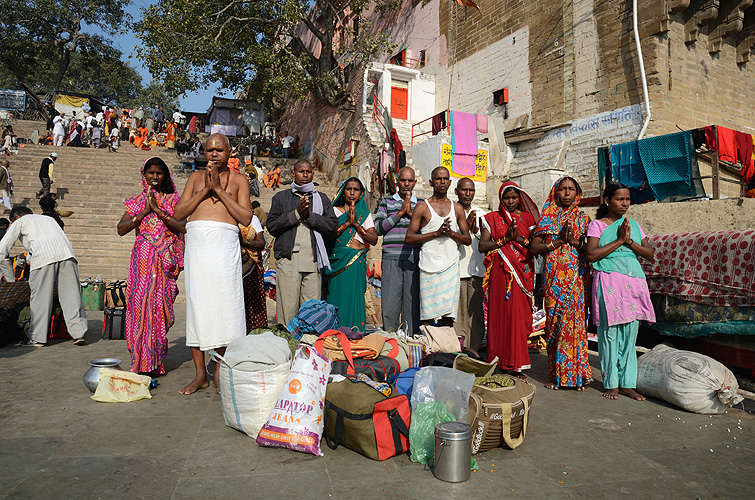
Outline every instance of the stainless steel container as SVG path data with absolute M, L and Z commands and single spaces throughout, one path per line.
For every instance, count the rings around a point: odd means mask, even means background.
M 86 387 L 94 394 L 99 383 L 100 371 L 101 368 L 108 368 L 121 370 L 120 364 L 122 361 L 116 358 L 104 358 L 100 359 L 89 361 L 90 367 L 84 375 L 83 380 Z
M 435 428 L 435 448 L 433 473 L 435 477 L 447 482 L 461 482 L 466 481 L 470 478 L 471 466 L 471 441 L 473 432 L 469 425 L 461 422 L 446 422 L 438 424 Z

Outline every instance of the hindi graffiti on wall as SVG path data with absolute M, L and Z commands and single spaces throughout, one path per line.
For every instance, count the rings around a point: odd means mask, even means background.
M 451 176 L 456 178 L 467 177 L 476 182 L 486 182 L 487 174 L 487 163 L 488 152 L 484 150 L 478 150 L 478 154 L 475 157 L 462 155 L 453 155 L 451 144 L 443 144 L 442 148 L 441 165 L 449 170 Z M 472 162 L 474 167 L 474 174 L 471 174 Z

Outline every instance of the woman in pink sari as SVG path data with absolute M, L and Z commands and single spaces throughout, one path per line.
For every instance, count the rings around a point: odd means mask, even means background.
M 487 254 L 485 258 L 486 274 L 482 285 L 488 296 L 488 325 L 487 350 L 488 362 L 498 356 L 498 366 L 503 370 L 523 378 L 522 370 L 530 368 L 528 338 L 532 331 L 532 312 L 534 281 L 533 257 L 529 249 L 531 235 L 539 215 L 537 207 L 528 195 L 514 182 L 505 182 L 499 190 L 500 205 L 498 211 L 489 213 L 485 216 L 479 246 L 480 251 Z
M 132 251 L 127 286 L 126 338 L 131 357 L 131 372 L 162 376 L 166 373 L 164 362 L 167 355 L 167 332 L 175 320 L 173 304 L 178 293 L 176 280 L 183 265 L 185 221 L 177 221 L 173 216 L 175 206 L 179 199 L 167 165 L 162 159 L 154 157 L 147 160 L 142 167 L 142 193 L 125 200 L 126 211 L 117 226 L 118 234 L 123 236 L 136 228 L 136 239 Z

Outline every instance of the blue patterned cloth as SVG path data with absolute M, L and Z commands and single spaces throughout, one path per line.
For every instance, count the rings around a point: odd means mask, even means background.
M 616 145 L 610 147 L 611 175 L 614 182 L 618 182 L 628 187 L 633 203 L 640 204 L 649 201 L 653 199 L 653 192 L 649 189 L 648 182 L 638 148 L 638 140 Z
M 692 172 L 698 170 L 697 162 L 690 130 L 677 133 L 644 139 L 637 141 L 638 151 L 650 186 L 656 199 L 661 201 L 673 196 L 695 196 L 695 191 L 692 180 Z

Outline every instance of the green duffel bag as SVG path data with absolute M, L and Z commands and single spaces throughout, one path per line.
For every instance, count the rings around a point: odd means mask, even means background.
M 346 379 L 341 381 L 328 383 L 325 401 L 324 436 L 329 447 L 335 450 L 340 444 L 373 460 L 384 460 L 409 451 L 409 432 L 411 409 L 407 396 L 398 393 L 390 384 L 383 384 L 391 388 L 390 396 L 386 396 L 367 383 L 351 379 Z

